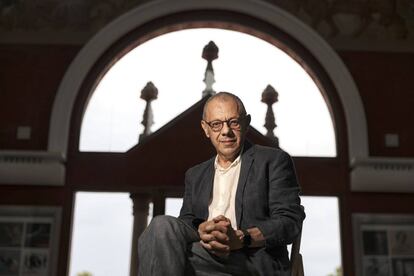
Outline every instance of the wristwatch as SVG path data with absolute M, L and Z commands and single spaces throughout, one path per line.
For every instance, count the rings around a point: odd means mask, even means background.
M 247 248 L 251 245 L 252 241 L 252 239 L 250 233 L 246 230 L 242 230 L 243 234 L 243 238 L 242 245 L 243 243 L 243 248 Z

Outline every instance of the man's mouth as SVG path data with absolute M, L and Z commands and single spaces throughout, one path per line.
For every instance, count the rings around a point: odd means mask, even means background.
M 231 144 L 236 142 L 236 140 L 222 140 L 221 143 L 227 144 Z

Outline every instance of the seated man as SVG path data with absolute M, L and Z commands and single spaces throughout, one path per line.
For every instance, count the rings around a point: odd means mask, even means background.
M 303 208 L 300 204 L 299 189 L 292 161 L 288 154 L 279 149 L 249 144 L 245 139 L 250 120 L 240 99 L 234 95 L 224 91 L 211 97 L 205 104 L 201 125 L 206 135 L 211 141 L 217 152 L 215 157 L 188 170 L 185 177 L 185 190 L 183 204 L 179 218 L 164 216 L 155 217 L 139 239 L 138 251 L 139 259 L 139 275 L 146 276 L 157 275 L 290 275 L 290 265 L 286 245 L 293 242 L 301 230 L 302 222 L 305 216 Z

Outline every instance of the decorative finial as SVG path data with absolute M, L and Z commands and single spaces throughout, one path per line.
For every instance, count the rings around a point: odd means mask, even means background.
M 206 87 L 202 94 L 202 97 L 215 94 L 216 93 L 212 87 L 215 81 L 214 76 L 214 70 L 212 65 L 212 61 L 218 58 L 218 53 L 219 49 L 213 41 L 210 41 L 204 48 L 202 54 L 202 58 L 206 60 L 207 60 L 207 66 L 206 68 L 204 80 L 203 80 L 206 85 Z
M 146 105 L 143 116 L 143 119 L 141 123 L 144 127 L 144 131 L 143 132 L 139 137 L 139 141 L 140 141 L 151 133 L 150 129 L 154 122 L 153 121 L 153 114 L 151 106 L 151 102 L 156 99 L 157 99 L 158 94 L 158 90 L 152 82 L 148 82 L 144 88 L 142 89 L 140 98 L 146 101 Z
M 267 104 L 267 109 L 264 126 L 267 130 L 266 136 L 274 140 L 278 147 L 279 143 L 278 138 L 275 136 L 273 131 L 276 127 L 275 118 L 272 107 L 272 105 L 278 101 L 278 94 L 276 90 L 270 85 L 268 85 L 263 92 L 261 101 L 266 104 Z

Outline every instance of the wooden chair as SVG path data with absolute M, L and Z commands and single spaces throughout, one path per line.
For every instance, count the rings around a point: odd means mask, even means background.
M 295 241 L 293 242 L 291 250 L 291 258 L 290 256 L 291 263 L 291 267 L 292 271 L 291 276 L 304 276 L 304 272 L 302 256 L 300 253 L 300 247 L 302 231 L 301 231 Z

